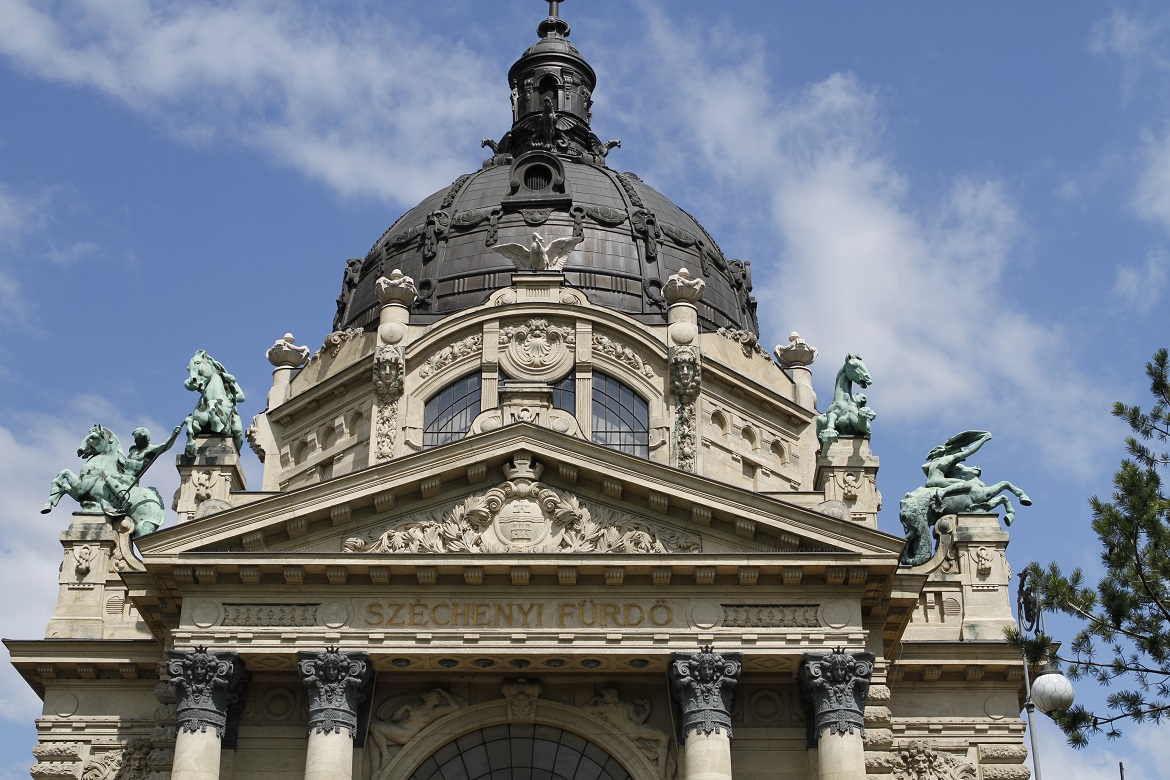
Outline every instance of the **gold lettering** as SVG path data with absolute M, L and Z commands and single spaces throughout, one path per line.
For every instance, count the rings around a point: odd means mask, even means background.
M 597 608 L 595 603 L 591 602 L 580 602 L 578 605 L 581 625 L 586 626 L 594 626 L 597 620 Z M 586 621 L 585 612 L 586 603 L 590 606 L 591 609 L 590 618 Z
M 387 603 L 386 607 L 394 610 L 387 616 L 384 626 L 401 626 L 405 625 L 405 620 L 398 621 L 398 617 L 405 605 L 402 603 Z
M 673 613 L 670 607 L 662 603 L 658 603 L 649 610 L 649 616 L 652 623 L 656 626 L 663 626 L 669 624 L 673 619 Z
M 488 611 L 491 605 L 484 603 L 476 603 L 474 606 L 474 625 L 479 626 L 486 626 L 490 625 L 488 618 Z
M 456 603 L 452 605 L 452 612 L 451 625 L 454 625 L 461 621 L 464 626 L 469 625 L 468 618 L 469 605 L 466 603 Z
M 414 626 L 427 624 L 425 606 L 420 603 L 413 603 L 410 608 L 410 625 Z
M 601 626 L 613 625 L 622 625 L 618 617 L 620 607 L 616 604 L 607 603 L 603 605 L 603 613 Z
M 537 604 L 537 620 L 536 627 L 543 627 L 543 604 Z
M 381 625 L 384 619 L 381 609 L 381 604 L 376 602 L 372 602 L 367 605 L 368 616 L 365 621 L 369 625 Z
M 503 624 L 504 620 L 508 626 L 513 626 L 513 607 L 516 606 L 513 602 L 506 605 L 500 604 L 495 604 L 495 624 L 497 627 Z
M 571 603 L 558 603 L 559 612 L 558 625 L 563 628 L 572 614 L 575 604 Z
M 530 616 L 533 610 L 538 605 L 531 603 L 526 604 L 517 604 L 515 605 L 520 611 L 522 619 L 522 625 L 525 627 L 530 627 L 529 622 Z
M 632 603 L 623 604 L 624 610 L 624 625 L 628 627 L 637 626 L 641 624 L 645 617 L 645 612 L 639 604 Z
M 448 603 L 441 603 L 435 605 L 430 612 L 430 618 L 431 622 L 438 626 L 445 626 L 450 624 L 451 605 Z M 448 618 L 444 620 L 440 620 L 437 615 L 439 609 L 446 609 L 448 614 Z

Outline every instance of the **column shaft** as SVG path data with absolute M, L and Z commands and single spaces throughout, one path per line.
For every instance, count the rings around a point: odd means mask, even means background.
M 176 736 L 171 776 L 171 780 L 218 780 L 220 776 L 221 746 L 221 739 L 214 730 L 193 732 L 180 731 Z
M 235 652 L 210 653 L 203 645 L 186 652 L 172 650 L 168 651 L 167 671 L 177 696 L 177 729 L 171 780 L 216 780 L 220 777 L 221 751 L 225 744 L 234 748 L 236 723 L 246 695 L 248 675 Z
M 309 699 L 308 745 L 305 769 L 305 780 L 352 780 L 354 742 L 358 731 L 358 707 L 368 696 L 373 673 L 366 653 L 341 653 L 337 647 L 327 647 L 323 653 L 301 653 L 299 666 Z
M 815 747 L 819 780 L 863 780 L 866 776 L 864 750 L 864 723 L 863 714 L 875 657 L 870 653 L 847 653 L 839 647 L 830 653 L 804 654 L 799 677 L 809 730 L 809 748 Z
M 336 732 L 320 732 L 312 731 L 309 736 L 304 776 L 305 780 L 351 780 L 352 772 L 354 741 L 348 731 Z
M 684 780 L 732 780 L 730 737 L 725 732 L 721 733 L 702 734 L 697 731 L 688 736 L 684 749 L 685 767 Z
M 742 668 L 739 654 L 719 655 L 708 645 L 695 654 L 675 654 L 670 669 L 672 692 L 681 712 L 680 742 L 683 746 L 685 768 L 682 780 L 732 780 L 730 712 L 739 675 Z

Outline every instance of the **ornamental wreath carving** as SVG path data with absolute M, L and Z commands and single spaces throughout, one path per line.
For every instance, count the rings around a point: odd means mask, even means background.
M 500 364 L 510 378 L 528 380 L 552 380 L 561 378 L 571 369 L 575 359 L 575 330 L 571 326 L 550 324 L 546 319 L 534 318 L 521 325 L 502 327 L 499 332 Z
M 437 373 L 462 358 L 470 355 L 482 353 L 483 342 L 482 335 L 477 334 L 464 338 L 445 347 L 434 355 L 426 360 L 419 373 L 421 379 L 425 379 L 432 375 Z
M 734 692 L 742 666 L 739 653 L 723 655 L 715 652 L 711 646 L 703 646 L 697 654 L 675 654 L 669 669 L 674 697 L 681 713 L 680 740 L 685 744 L 688 735 L 692 730 L 707 735 L 723 731 L 730 739 L 732 735 L 730 712 L 733 704 Z
M 205 732 L 210 726 L 224 742 L 224 747 L 234 747 L 234 728 L 245 699 L 248 680 L 248 675 L 236 653 L 227 651 L 212 653 L 203 645 L 186 652 L 168 650 L 167 672 L 177 695 L 177 725 L 180 731 L 193 732 Z
M 562 492 L 539 481 L 543 468 L 528 452 L 518 452 L 504 469 L 507 480 L 496 487 L 469 497 L 445 512 L 441 510 L 416 514 L 397 522 L 379 535 L 346 539 L 342 551 L 367 553 L 538 552 L 669 553 L 701 551 L 700 538 L 650 523 L 604 507 L 587 508 L 576 496 Z
M 962 761 L 954 756 L 944 752 L 936 752 L 930 744 L 922 740 L 915 740 L 898 748 L 894 756 L 893 767 L 895 780 L 977 780 L 977 771 L 974 765 Z
M 301 652 L 298 666 L 309 697 L 309 711 L 308 726 L 310 733 L 340 733 L 343 728 L 347 730 L 351 738 L 356 734 L 358 705 L 367 698 L 372 677 L 372 668 L 365 653 L 341 653 L 337 647 L 326 647 L 324 652 L 316 654 Z
M 832 734 L 852 733 L 856 727 L 861 738 L 865 736 L 863 713 L 873 670 L 873 653 L 849 654 L 838 648 L 827 654 L 804 654 L 799 679 L 803 699 L 812 712 L 809 746 L 815 745 L 824 729 L 829 729 Z

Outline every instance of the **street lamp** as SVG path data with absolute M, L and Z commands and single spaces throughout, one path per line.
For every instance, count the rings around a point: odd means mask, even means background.
M 1023 669 L 1026 697 L 1024 706 L 1027 714 L 1027 726 L 1030 738 L 1035 780 L 1042 780 L 1038 751 L 1038 744 L 1033 718 L 1033 710 L 1038 709 L 1045 714 L 1055 711 L 1066 710 L 1072 705 L 1074 698 L 1073 684 L 1056 668 L 1050 657 L 1033 684 L 1030 678 L 1029 665 L 1026 649 L 1022 644 Z M 1044 634 L 1043 612 L 1036 589 L 1028 579 L 1029 571 L 1024 569 L 1019 575 L 1020 580 L 1017 595 L 1017 623 L 1022 643 L 1025 632 L 1030 632 L 1035 637 Z

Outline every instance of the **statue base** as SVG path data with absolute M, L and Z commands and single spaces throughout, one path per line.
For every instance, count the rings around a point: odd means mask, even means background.
M 877 515 L 882 503 L 882 497 L 876 486 L 876 477 L 879 467 L 879 459 L 870 451 L 870 441 L 868 437 L 841 436 L 837 442 L 823 446 L 818 457 L 814 486 L 817 491 L 823 491 L 826 501 L 842 501 L 848 509 L 850 520 L 877 529 Z
M 176 464 L 180 477 L 180 484 L 171 507 L 177 514 L 179 524 L 232 508 L 232 493 L 246 490 L 245 476 L 240 463 L 240 454 L 232 438 L 218 435 L 200 435 L 195 438 L 195 455 L 181 453 L 176 456 Z
M 79 512 L 74 512 L 70 526 L 60 536 L 63 552 L 63 560 L 59 572 L 59 592 L 56 607 L 45 631 L 46 638 L 91 639 L 138 639 L 150 636 L 128 599 L 127 588 L 121 577 L 122 571 L 141 571 L 144 567 L 131 548 L 129 522 L 126 518 Z

